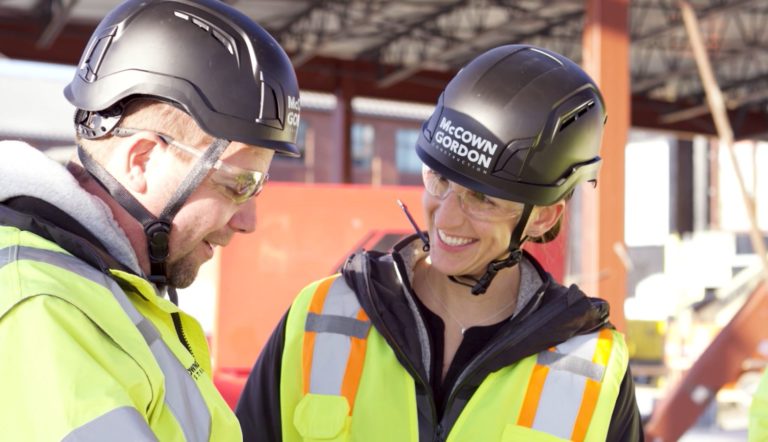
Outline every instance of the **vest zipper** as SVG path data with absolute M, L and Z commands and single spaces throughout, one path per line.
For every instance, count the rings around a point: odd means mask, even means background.
M 548 322 L 555 316 L 565 310 L 570 304 L 566 302 L 561 302 L 539 311 L 540 314 L 529 322 L 516 329 L 514 334 L 500 343 L 486 348 L 472 360 L 465 370 L 460 374 L 450 392 L 444 409 L 444 413 L 440 421 L 440 426 L 451 429 L 455 422 L 445 422 L 445 416 L 450 414 L 451 409 L 457 393 L 463 388 L 467 380 L 474 371 L 481 365 L 480 363 L 488 360 L 499 353 L 499 349 L 503 349 L 517 344 L 532 333 Z M 562 296 L 568 296 L 567 292 Z
M 193 357 L 196 359 L 195 356 L 187 339 L 181 322 L 180 314 L 177 312 L 173 312 L 171 315 L 177 335 L 180 341 Z
M 415 379 L 426 392 L 429 400 L 432 422 L 435 428 L 433 441 L 445 441 L 442 434 L 443 430 L 438 419 L 434 398 L 430 385 L 426 382 L 410 361 L 394 339 L 384 323 L 374 309 L 369 315 L 376 314 L 378 321 L 371 323 L 377 323 L 382 325 L 381 329 L 377 329 L 385 338 L 386 341 L 393 347 L 393 351 L 400 355 L 398 359 L 406 362 L 405 368 Z M 366 251 L 362 251 L 363 257 L 362 262 L 363 268 L 359 275 L 365 289 L 366 295 L 368 296 L 370 304 L 373 305 L 371 286 L 370 287 L 369 278 L 368 256 Z

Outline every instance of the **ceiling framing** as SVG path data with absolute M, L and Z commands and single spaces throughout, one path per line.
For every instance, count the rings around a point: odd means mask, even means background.
M 333 92 L 342 88 L 357 95 L 433 102 L 447 79 L 476 54 L 500 44 L 527 43 L 547 47 L 580 62 L 584 7 L 583 0 L 242 0 L 229 2 L 267 28 L 291 55 L 303 88 Z M 634 0 L 630 2 L 630 54 L 632 101 L 632 126 L 713 135 L 715 131 L 676 0 Z M 768 2 L 761 0 L 690 0 L 696 10 L 718 83 L 722 89 L 737 138 L 768 138 Z M 0 52 L 10 57 L 74 64 L 99 18 L 118 3 L 114 0 L 4 0 L 0 5 Z

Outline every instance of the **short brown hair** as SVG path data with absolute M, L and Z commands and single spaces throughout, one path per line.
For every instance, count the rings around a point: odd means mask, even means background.
M 127 104 L 119 126 L 129 128 L 141 129 L 161 133 L 193 146 L 197 146 L 211 143 L 213 138 L 202 130 L 189 115 L 180 109 L 168 103 L 146 98 L 133 99 Z M 116 137 L 109 135 L 97 140 L 89 140 L 76 135 L 76 142 L 82 146 L 98 161 L 102 161 L 109 156 L 111 149 L 116 142 Z

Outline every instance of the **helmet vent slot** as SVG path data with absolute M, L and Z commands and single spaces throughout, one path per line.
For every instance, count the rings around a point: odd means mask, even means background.
M 174 11 L 174 15 L 179 18 L 189 22 L 193 24 L 210 35 L 216 40 L 232 55 L 236 56 L 235 49 L 235 40 L 230 36 L 217 27 L 213 25 L 209 22 L 204 20 L 179 11 Z
M 97 78 L 97 73 L 100 67 L 104 57 L 111 43 L 116 31 L 116 27 L 112 27 L 97 40 L 88 51 L 88 55 L 84 59 L 79 68 L 79 74 L 86 82 L 94 82 Z
M 585 114 L 588 110 L 593 108 L 596 103 L 592 100 L 586 103 L 585 103 L 572 111 L 564 117 L 560 119 L 560 124 L 557 132 L 561 132 L 563 130 L 569 125 L 577 120 Z

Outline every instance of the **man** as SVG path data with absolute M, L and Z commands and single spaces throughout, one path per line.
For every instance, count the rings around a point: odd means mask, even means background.
M 238 422 L 213 385 L 208 350 L 200 324 L 175 307 L 175 288 L 191 285 L 200 266 L 237 233 L 250 233 L 256 225 L 253 198 L 263 188 L 273 153 L 298 155 L 295 140 L 299 114 L 297 78 L 285 53 L 270 35 L 238 11 L 216 0 L 129 0 L 112 11 L 95 30 L 65 94 L 74 107 L 79 157 L 63 168 L 23 142 L 0 142 L 0 423 L 2 440 L 129 441 L 217 441 L 242 440 Z

